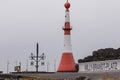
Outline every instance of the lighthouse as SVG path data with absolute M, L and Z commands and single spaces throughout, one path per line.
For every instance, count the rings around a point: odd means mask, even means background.
M 75 63 L 72 51 L 71 40 L 71 33 L 72 27 L 70 25 L 70 18 L 69 13 L 70 3 L 67 1 L 69 0 L 67 0 L 65 4 L 64 5 L 65 9 L 66 7 L 65 14 L 65 23 L 63 28 L 64 32 L 64 46 L 61 59 L 57 72 L 75 72 L 76 70 L 76 63 Z

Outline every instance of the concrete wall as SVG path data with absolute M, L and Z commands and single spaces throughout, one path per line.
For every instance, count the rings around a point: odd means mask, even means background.
M 79 72 L 89 72 L 87 73 L 92 72 L 103 72 L 116 71 L 120 71 L 120 59 L 118 60 L 112 60 L 102 61 L 88 62 L 83 63 L 79 63 Z

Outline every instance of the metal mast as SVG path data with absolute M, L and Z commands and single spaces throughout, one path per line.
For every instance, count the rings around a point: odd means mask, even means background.
M 34 64 L 33 60 L 34 61 L 36 62 L 35 69 L 36 67 L 36 72 L 38 72 L 39 64 L 39 63 L 42 59 L 44 61 L 45 60 L 45 56 L 43 52 L 42 55 L 39 56 L 39 44 L 37 42 L 36 47 L 36 57 L 32 52 L 30 58 L 32 61 L 31 60 L 31 65 L 35 65 Z M 41 62 L 41 65 L 44 65 L 44 62 Z
M 37 53 L 36 60 L 36 72 L 38 72 L 38 67 L 39 67 L 38 63 L 38 59 L 39 53 L 38 55 L 39 51 L 39 48 L 38 50 L 39 46 L 37 42 L 36 51 L 36 55 Z

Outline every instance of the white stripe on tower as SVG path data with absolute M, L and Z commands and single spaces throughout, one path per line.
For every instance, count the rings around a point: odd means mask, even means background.
M 69 11 L 66 11 L 65 14 L 66 14 L 65 17 L 65 22 L 70 22 L 70 20 Z
M 72 52 L 71 43 L 71 36 L 69 35 L 64 35 L 64 51 L 62 52 Z

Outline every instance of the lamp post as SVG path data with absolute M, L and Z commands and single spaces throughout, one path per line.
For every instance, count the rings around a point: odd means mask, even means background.
M 43 52 L 39 57 L 39 44 L 37 42 L 36 49 L 36 54 L 35 56 L 32 52 L 30 58 L 32 61 L 31 60 L 31 65 L 34 65 L 34 60 L 36 63 L 35 68 L 36 66 L 36 72 L 38 72 L 39 64 L 39 63 L 41 60 L 45 60 L 45 56 Z M 42 65 L 44 65 L 44 62 L 42 62 Z

